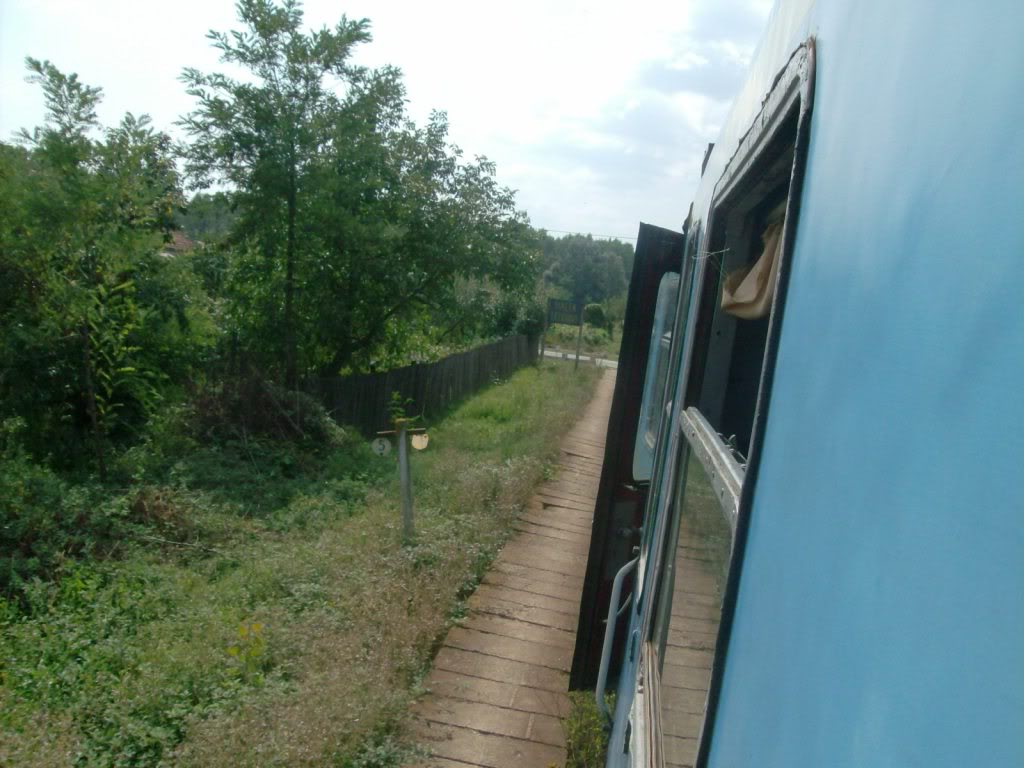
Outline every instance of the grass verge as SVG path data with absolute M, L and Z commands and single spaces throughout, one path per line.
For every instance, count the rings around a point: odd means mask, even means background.
M 224 766 L 325 765 L 366 768 L 398 765 L 411 754 L 401 731 L 407 708 L 452 617 L 482 576 L 557 450 L 558 442 L 592 394 L 599 371 L 550 365 L 524 371 L 472 398 L 430 429 L 430 449 L 413 457 L 417 532 L 416 546 L 402 548 L 394 460 L 373 458 L 360 440 L 298 450 L 247 440 L 231 445 L 190 446 L 187 453 L 169 457 L 160 478 L 132 491 L 132 508 L 167 521 L 174 534 L 124 541 L 113 558 L 68 560 L 57 565 L 55 577 L 26 585 L 24 605 L 0 602 L 0 765 Z
M 565 768 L 603 768 L 605 764 L 609 734 L 606 722 L 599 711 L 592 691 L 575 691 L 570 694 L 571 710 L 565 722 L 567 758 Z M 607 703 L 610 711 L 614 711 L 614 696 L 609 694 Z

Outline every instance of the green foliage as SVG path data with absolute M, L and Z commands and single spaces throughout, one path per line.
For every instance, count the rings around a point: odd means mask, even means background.
M 169 380 L 187 373 L 199 358 L 207 336 L 189 326 L 196 319 L 201 327 L 205 304 L 184 270 L 158 255 L 180 195 L 168 137 L 151 130 L 147 118 L 127 114 L 117 127 L 103 131 L 102 140 L 92 136 L 101 129 L 94 116 L 101 89 L 83 86 L 74 75 L 66 76 L 49 63 L 27 59 L 33 80 L 43 86 L 48 110 L 47 123 L 31 132 L 22 131 L 23 147 L 0 146 L 0 250 L 5 256 L 0 272 L 0 417 L 19 416 L 27 421 L 26 442 L 35 456 L 50 454 L 58 465 L 81 464 L 87 454 L 103 476 L 110 444 L 131 435 L 160 402 Z
M 547 366 L 528 370 L 466 402 L 432 430 L 431 449 L 414 457 L 419 545 L 414 550 L 400 546 L 394 464 L 375 457 L 361 438 L 322 445 L 262 438 L 199 445 L 192 431 L 195 417 L 184 407 L 150 421 L 148 450 L 122 453 L 113 466 L 141 479 L 118 503 L 125 518 L 118 559 L 58 557 L 47 580 L 26 580 L 18 604 L 0 599 L 0 750 L 9 763 L 31 765 L 223 765 L 227 754 L 232 765 L 320 764 L 396 767 L 418 756 L 401 726 L 416 687 L 459 601 L 465 599 L 500 546 L 566 428 L 591 392 L 595 372 Z M 61 494 L 76 490 L 64 480 Z
M 426 756 L 423 751 L 407 743 L 392 733 L 383 730 L 375 734 L 362 745 L 354 756 L 345 760 L 341 764 L 342 768 L 400 768 L 416 758 L 422 758 Z
M 74 724 L 79 765 L 157 765 L 168 756 L 196 714 L 230 707 L 251 687 L 261 685 L 273 663 L 264 646 L 248 641 L 240 661 L 232 651 L 231 627 L 255 626 L 236 611 L 225 610 L 222 618 L 197 622 L 180 615 L 183 594 L 179 586 L 158 569 L 136 562 L 114 569 L 100 565 L 67 565 L 54 583 L 35 582 L 28 591 L 29 608 L 23 615 L 10 615 L 1 628 L 0 649 L 6 662 L 2 677 L 5 702 L 0 722 L 5 734 L 25 734 L 25 718 L 36 708 L 68 714 Z
M 567 758 L 564 768 L 603 768 L 605 764 L 608 740 L 608 730 L 599 711 L 592 692 L 584 691 L 570 692 L 571 711 L 565 721 Z M 609 695 L 609 707 L 614 708 L 613 696 Z
M 523 334 L 530 336 L 538 336 L 543 332 L 544 328 L 546 311 L 543 302 L 534 299 L 525 306 L 516 328 L 517 332 Z
M 589 304 L 584 307 L 584 319 L 585 323 L 598 327 L 607 327 L 608 321 L 604 308 L 601 304 Z
M 390 394 L 390 400 L 388 406 L 389 419 L 393 422 L 407 418 L 407 408 L 413 404 L 413 399 L 408 397 L 403 397 L 399 391 L 393 390 Z
M 305 32 L 299 3 L 245 0 L 238 5 L 243 31 L 209 34 L 225 62 L 247 69 L 253 78 L 243 80 L 186 69 L 182 78 L 199 105 L 181 122 L 193 140 L 187 151 L 187 169 L 199 185 L 223 180 L 236 188 L 234 238 L 240 244 L 226 273 L 231 322 L 246 349 L 268 371 L 283 374 L 284 384 L 293 389 L 301 372 L 329 373 L 391 363 L 420 345 L 511 332 L 518 319 L 518 302 L 532 290 L 539 266 L 538 243 L 523 214 L 515 210 L 513 192 L 496 184 L 494 164 L 481 157 L 467 163 L 449 142 L 446 114 L 435 112 L 426 127 L 418 127 L 406 116 L 404 85 L 394 68 L 370 70 L 351 64 L 354 49 L 370 39 L 368 21 L 342 18 L 334 28 Z M 466 285 L 474 295 L 466 302 Z
M 303 13 L 299 4 L 290 0 L 279 6 L 269 0 L 239 0 L 238 14 L 246 29 L 230 35 L 211 31 L 208 36 L 226 63 L 248 70 L 258 82 L 236 80 L 220 73 L 204 74 L 188 67 L 181 76 L 189 93 L 198 100 L 198 109 L 181 121 L 193 140 L 186 153 L 188 171 L 204 185 L 213 176 L 239 189 L 240 226 L 251 238 L 264 260 L 252 271 L 263 300 L 255 308 L 271 319 L 278 333 L 267 338 L 280 338 L 279 358 L 287 387 L 294 389 L 298 381 L 299 324 L 295 296 L 311 251 L 305 217 L 318 191 L 316 161 L 328 145 L 331 120 L 341 104 L 329 76 L 343 89 L 362 79 L 361 70 L 349 62 L 353 47 L 369 39 L 368 22 L 342 18 L 334 30 L 322 29 L 307 35 L 302 30 Z
M 614 339 L 615 329 L 621 329 L 623 325 L 625 316 L 625 309 L 628 297 L 624 294 L 610 299 L 605 304 L 605 310 L 608 323 L 608 329 L 610 334 Z
M 557 238 L 545 235 L 543 242 L 546 280 L 576 302 L 602 302 L 621 295 L 625 292 L 630 274 L 633 258 L 633 245 L 615 240 L 596 240 L 590 235 L 573 235 Z
M 267 644 L 263 624 L 256 621 L 241 623 L 238 628 L 236 641 L 227 647 L 227 653 L 235 663 L 233 669 L 239 677 L 260 685 L 264 679 L 264 674 L 267 670 Z
M 237 223 L 239 217 L 235 209 L 232 196 L 224 192 L 209 193 L 197 192 L 175 217 L 175 222 L 191 239 L 207 244 L 215 244 L 224 241 L 232 232 Z
M 210 499 L 251 518 L 263 520 L 268 528 L 279 530 L 322 526 L 332 520 L 323 510 L 330 509 L 332 515 L 347 516 L 355 511 L 373 482 L 388 474 L 387 469 L 360 440 L 329 451 L 319 451 L 311 447 L 259 439 L 232 441 L 202 449 L 176 463 L 168 475 L 170 480 L 207 493 Z
M 581 346 L 581 354 L 599 357 L 605 359 L 617 359 L 620 343 L 613 338 L 606 328 L 593 326 L 585 324 Z M 578 337 L 578 327 L 562 325 L 549 326 L 546 336 L 546 342 L 549 349 L 575 353 Z
M 128 514 L 122 499 L 109 497 L 96 485 L 69 485 L 49 469 L 33 462 L 20 447 L 20 435 L 25 423 L 12 419 L 0 424 L 0 564 L 0 595 L 9 600 L 23 600 L 32 580 L 52 577 L 69 558 L 101 554 L 110 548 L 125 530 Z
M 321 403 L 306 393 L 286 390 L 253 372 L 238 376 L 225 376 L 198 389 L 192 396 L 188 415 L 191 421 L 189 428 L 198 440 L 205 441 L 246 440 L 252 438 L 267 438 L 283 441 L 297 440 L 320 444 L 344 440 L 344 435 L 330 417 Z
M 26 60 L 48 108 L 44 124 L 0 146 L 0 679 L 0 763 L 158 766 L 178 762 L 260 764 L 264 751 L 245 747 L 265 737 L 265 705 L 293 727 L 265 752 L 353 766 L 397 765 L 411 755 L 395 727 L 455 605 L 480 578 L 560 435 L 592 386 L 592 371 L 574 377 L 542 367 L 481 398 L 432 435 L 431 451 L 417 457 L 419 547 L 403 550 L 392 535 L 394 466 L 331 421 L 321 405 L 296 390 L 298 376 L 397 365 L 496 336 L 540 330 L 544 310 L 534 300 L 542 262 L 541 241 L 486 158 L 465 159 L 450 141 L 444 112 L 419 127 L 407 118 L 401 74 L 393 68 L 368 70 L 351 63 L 354 49 L 369 39 L 368 22 L 343 19 L 332 29 L 306 31 L 298 1 L 241 0 L 242 32 L 209 36 L 241 79 L 186 70 L 183 78 L 198 107 L 182 122 L 193 140 L 181 156 L 196 186 L 222 182 L 232 192 L 199 193 L 185 206 L 170 138 L 129 113 L 113 128 L 98 124 L 100 92 L 46 62 Z M 166 246 L 181 227 L 204 244 L 183 254 Z M 355 660 L 349 675 L 323 680 L 339 657 Z M 321 684 L 333 692 L 318 708 Z
M 68 714 L 76 724 L 78 748 L 86 765 L 123 761 L 135 765 L 156 765 L 166 758 L 195 718 L 237 706 L 247 690 L 280 684 L 272 632 L 247 609 L 281 592 L 278 580 L 242 574 L 211 616 L 201 596 L 189 597 L 204 569 L 201 561 L 181 560 L 184 570 L 163 565 L 165 558 L 211 557 L 215 581 L 239 567 L 233 557 L 218 556 L 225 530 L 256 519 L 265 531 L 319 531 L 354 514 L 372 486 L 391 474 L 361 441 L 348 441 L 339 429 L 327 443 L 272 441 L 264 438 L 199 447 L 188 434 L 194 425 L 192 415 L 180 412 L 151 425 L 147 450 L 132 450 L 119 457 L 114 467 L 144 483 L 122 495 L 97 484 L 73 485 L 27 459 L 17 446 L 17 424 L 5 424 L 6 447 L 0 461 L 0 551 L 12 554 L 3 564 L 0 653 L 7 663 L 0 675 L 0 699 L 19 702 L 0 717 L 5 734 L 20 732 L 36 706 Z M 171 548 L 150 563 L 138 546 L 152 541 Z M 119 544 L 127 561 L 104 560 Z

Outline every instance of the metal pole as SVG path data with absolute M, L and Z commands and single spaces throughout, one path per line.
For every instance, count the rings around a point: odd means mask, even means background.
M 578 369 L 580 354 L 582 338 L 584 323 L 583 317 L 581 311 L 579 326 L 578 338 L 577 342 L 576 353 L 576 357 L 574 366 L 574 370 Z
M 407 421 L 399 418 L 396 422 L 398 437 L 398 453 L 400 477 L 403 524 L 403 540 L 405 544 L 411 544 L 414 537 L 413 504 L 407 429 Z
M 546 333 L 548 329 L 548 320 L 549 310 L 546 310 L 542 333 L 540 355 L 540 363 L 543 364 L 544 360 L 546 345 Z

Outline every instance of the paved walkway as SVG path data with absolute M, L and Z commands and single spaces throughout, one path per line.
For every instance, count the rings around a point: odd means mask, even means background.
M 559 470 L 554 480 L 542 484 L 516 525 L 517 532 L 498 556 L 491 569 L 469 601 L 467 619 L 449 631 L 426 684 L 430 692 L 415 705 L 420 741 L 431 749 L 434 756 L 419 765 L 440 768 L 545 768 L 563 765 L 565 758 L 564 735 L 561 720 L 568 711 L 567 687 L 594 506 L 604 452 L 604 443 L 616 372 L 606 371 L 589 406 L 562 443 Z

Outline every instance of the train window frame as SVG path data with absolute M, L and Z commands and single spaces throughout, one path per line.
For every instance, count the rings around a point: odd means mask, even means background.
M 719 621 L 705 708 L 698 733 L 694 768 L 706 768 L 709 754 L 741 573 L 753 491 L 760 459 L 762 433 L 770 399 L 806 165 L 814 87 L 815 49 L 813 37 L 796 49 L 785 67 L 776 77 L 760 111 L 727 164 L 713 191 L 703 249 L 694 282 L 693 318 L 688 325 L 686 380 L 680 382 L 681 405 L 676 427 L 685 439 L 680 440 L 678 481 L 672 492 L 680 494 L 671 505 L 677 518 L 680 513 L 687 464 L 691 454 L 698 458 L 709 477 L 733 536 L 727 576 L 722 589 Z M 710 344 L 710 327 L 707 322 L 708 300 L 719 301 L 719 290 L 710 295 L 707 285 L 709 247 L 722 232 L 722 219 L 764 170 L 787 126 L 792 130 L 792 161 L 784 196 L 786 207 L 775 292 L 770 310 L 747 451 L 740 456 L 697 407 L 705 373 L 700 344 Z M 660 578 L 651 591 L 642 634 L 640 685 L 641 694 L 634 703 L 638 723 L 642 723 L 647 745 L 640 764 L 662 766 L 660 673 L 650 665 L 660 663 L 654 635 L 664 600 Z M 673 557 L 676 545 L 672 532 L 677 526 L 665 524 L 665 538 L 654 548 L 659 561 L 651 575 L 662 574 L 664 557 Z
M 666 388 L 671 379 L 669 368 L 676 313 L 679 306 L 682 275 L 676 271 L 668 271 L 662 277 L 658 290 L 640 408 L 631 471 L 634 483 L 650 483 L 654 473 L 658 432 L 661 424 L 671 412 L 671 400 L 666 400 Z

